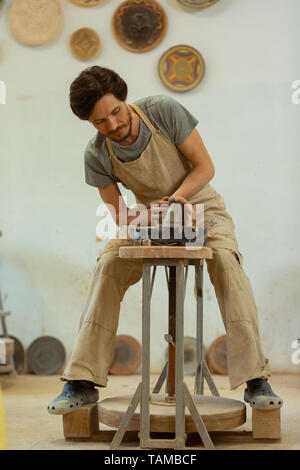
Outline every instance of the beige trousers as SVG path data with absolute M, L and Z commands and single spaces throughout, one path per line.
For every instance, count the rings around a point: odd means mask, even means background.
M 92 381 L 101 386 L 106 386 L 108 370 L 112 362 L 114 350 L 114 340 L 118 326 L 120 307 L 121 302 L 127 289 L 142 278 L 142 260 L 121 259 L 118 255 L 119 247 L 130 244 L 127 240 L 112 239 L 106 246 L 97 261 L 89 287 L 86 302 L 81 319 L 74 347 L 70 358 L 63 375 L 62 380 L 83 379 Z M 243 269 L 242 254 L 226 248 L 212 248 L 214 253 L 213 259 L 206 260 L 209 276 L 214 287 L 227 335 L 227 354 L 230 385 L 233 390 L 248 380 L 260 377 L 265 378 L 270 375 L 268 360 L 264 358 L 259 337 L 257 311 L 250 282 Z

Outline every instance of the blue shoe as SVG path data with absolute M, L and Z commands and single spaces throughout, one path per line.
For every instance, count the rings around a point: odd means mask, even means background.
M 283 400 L 274 393 L 271 387 L 268 382 L 264 379 L 258 379 L 260 378 L 247 381 L 247 388 L 244 392 L 244 401 L 250 404 L 251 408 L 268 409 L 274 409 L 279 408 L 283 405 Z
M 85 381 L 70 381 L 65 384 L 62 393 L 53 400 L 48 406 L 47 411 L 51 414 L 63 414 L 68 413 L 73 411 L 77 408 L 85 404 L 92 403 L 96 403 L 99 398 L 99 394 L 98 390 L 94 388 L 94 385 L 89 382 Z

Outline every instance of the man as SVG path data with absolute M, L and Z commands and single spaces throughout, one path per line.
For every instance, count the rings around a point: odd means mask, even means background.
M 213 249 L 213 258 L 207 261 L 208 272 L 216 294 L 227 334 L 227 351 L 231 390 L 246 382 L 244 399 L 256 407 L 280 407 L 283 401 L 274 394 L 267 380 L 270 375 L 268 360 L 264 358 L 259 339 L 257 311 L 249 279 L 244 272 L 242 255 L 239 251 L 232 219 L 226 210 L 223 198 L 208 184 L 214 175 L 214 167 L 210 157 L 196 128 L 198 121 L 181 105 L 167 96 L 156 96 L 142 99 L 131 105 L 127 105 L 127 85 L 114 71 L 94 66 L 84 70 L 72 83 L 70 89 L 70 105 L 72 110 L 80 119 L 89 121 L 97 130 L 95 137 L 89 142 L 85 152 L 86 183 L 98 188 L 101 198 L 111 211 L 117 225 L 128 209 L 117 185 L 119 181 L 133 192 L 138 203 L 146 205 L 147 219 L 151 220 L 151 202 L 168 203 L 170 199 L 191 204 L 204 203 L 204 223 L 208 230 L 206 245 Z M 118 255 L 119 247 L 131 243 L 127 240 L 115 238 L 108 242 L 98 259 L 89 288 L 75 344 L 69 361 L 64 371 L 62 380 L 67 382 L 61 394 L 48 405 L 48 412 L 55 414 L 66 413 L 85 403 L 98 401 L 98 392 L 96 387 L 106 387 L 108 370 L 113 357 L 113 341 L 117 331 L 120 305 L 127 288 L 142 278 L 142 264 L 140 260 L 121 259 Z M 133 217 L 128 217 L 129 224 Z

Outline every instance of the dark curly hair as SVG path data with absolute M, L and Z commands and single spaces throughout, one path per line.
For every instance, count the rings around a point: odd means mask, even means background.
M 104 96 L 105 94 L 110 93 L 122 101 L 126 100 L 128 90 L 127 85 L 125 82 L 117 73 L 110 69 L 97 66 L 92 66 L 83 70 L 71 84 L 69 98 L 71 108 L 74 114 L 82 120 L 88 120 L 96 102 Z

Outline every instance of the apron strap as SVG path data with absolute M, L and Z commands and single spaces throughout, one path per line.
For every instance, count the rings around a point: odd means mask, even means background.
M 141 109 L 140 107 L 139 107 L 135 104 L 130 104 L 130 107 L 134 109 L 141 118 L 152 133 L 153 134 L 157 132 L 157 129 L 155 128 L 147 117 Z

